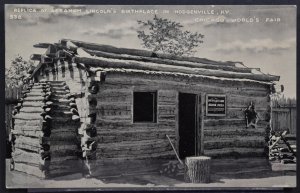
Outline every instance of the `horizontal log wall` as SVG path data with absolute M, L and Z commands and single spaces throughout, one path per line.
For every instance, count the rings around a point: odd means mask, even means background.
M 48 78 L 48 80 L 65 80 L 70 88 L 71 92 L 85 92 L 85 96 L 76 100 L 80 116 L 82 121 L 90 121 L 88 115 L 96 113 L 97 140 L 98 144 L 97 153 L 97 159 L 108 158 L 128 158 L 169 157 L 174 155 L 165 135 L 169 134 L 178 149 L 178 93 L 183 92 L 199 94 L 205 96 L 205 94 L 225 94 L 227 98 L 227 115 L 224 117 L 207 117 L 204 113 L 204 153 L 211 156 L 215 153 L 220 155 L 223 146 L 225 154 L 230 154 L 229 149 L 236 151 L 244 150 L 245 146 L 244 141 L 238 140 L 241 136 L 245 135 L 244 109 L 253 101 L 260 116 L 259 127 L 262 131 L 266 125 L 265 121 L 268 117 L 269 97 L 270 86 L 266 84 L 261 84 L 256 82 L 212 80 L 191 80 L 183 77 L 154 75 L 142 75 L 126 73 L 112 72 L 107 73 L 105 82 L 98 83 L 100 91 L 96 94 L 91 94 L 87 92 L 87 86 L 91 80 L 87 78 L 84 70 L 73 65 L 70 71 L 70 65 L 65 63 L 63 64 L 58 63 L 57 67 L 57 72 L 56 76 L 45 73 L 41 73 L 40 78 Z M 132 113 L 133 91 L 157 91 L 157 123 L 132 123 Z M 257 136 L 259 140 L 251 138 L 247 143 L 254 147 L 249 149 L 250 154 L 254 150 L 261 151 L 262 141 L 263 132 L 255 132 L 249 131 L 246 135 L 253 136 Z M 225 137 L 216 136 L 207 134 L 208 131 L 213 131 L 215 130 L 223 133 Z M 90 103 L 91 99 L 96 100 L 96 104 L 92 105 Z M 225 128 L 235 128 L 234 132 Z M 62 68 L 63 65 L 68 66 L 68 68 Z
M 70 94 L 71 93 L 76 95 L 76 103 L 78 111 L 80 118 L 86 118 L 89 113 L 88 103 L 87 96 L 88 95 L 87 90 L 87 85 L 90 80 L 87 75 L 87 71 L 82 65 L 74 63 L 65 59 L 66 60 L 59 60 L 56 62 L 47 65 L 49 66 L 44 65 L 36 75 L 34 78 L 38 81 L 42 79 L 53 81 L 64 81 L 70 90 Z M 69 102 L 65 103 L 66 110 L 69 110 Z M 82 120 L 83 123 L 86 120 Z
M 69 89 L 71 94 L 75 94 L 77 108 L 79 113 L 80 117 L 86 117 L 87 112 L 86 109 L 87 103 L 87 99 L 85 93 L 87 89 L 87 85 L 90 80 L 88 78 L 86 69 L 79 64 L 73 63 L 67 60 L 58 60 L 57 62 L 51 63 L 40 68 L 39 72 L 37 72 L 34 78 L 37 81 L 43 80 L 42 79 L 50 81 L 64 81 Z M 66 110 L 70 110 L 69 103 L 70 102 L 66 102 L 65 106 Z M 63 104 L 60 104 L 61 109 L 62 108 Z M 67 89 L 63 89 L 63 91 Z
M 169 135 L 175 144 L 175 140 L 176 114 L 176 109 L 177 93 L 173 90 L 157 90 L 157 100 L 158 104 L 157 109 L 157 123 L 133 123 L 133 108 L 133 91 L 154 91 L 148 89 L 146 84 L 137 86 L 133 84 L 117 84 L 113 83 L 109 80 L 104 83 L 100 83 L 100 89 L 98 93 L 90 96 L 97 99 L 97 106 L 90 108 L 90 112 L 93 112 L 97 114 L 96 122 L 98 143 L 97 156 L 98 159 L 110 158 L 139 159 L 145 159 L 150 157 L 159 158 L 174 157 L 174 154 L 166 136 Z
M 85 86 L 87 79 L 87 73 L 85 69 L 80 67 L 80 64 L 78 64 L 66 61 L 57 61 L 57 62 L 46 65 L 40 69 L 39 73 L 36 73 L 36 77 L 35 77 L 37 81 L 43 79 L 51 81 L 65 81 L 69 87 L 70 88 L 70 92 L 73 93 L 85 92 Z
M 81 110 L 83 109 L 78 106 L 87 102 L 85 94 L 87 80 L 87 74 L 84 68 L 80 67 L 80 65 L 65 61 L 57 61 L 57 62 L 43 66 L 34 78 L 37 81 L 46 80 L 50 81 L 52 94 L 51 99 L 53 101 L 52 108 L 52 121 L 50 141 L 51 163 L 49 167 L 50 175 L 56 176 L 55 175 L 75 172 L 81 168 L 79 164 L 80 143 L 80 136 L 78 136 L 78 130 L 82 124 L 74 119 L 74 114 L 76 119 L 77 114 L 71 111 L 72 109 L 76 111 L 81 115 L 83 115 L 87 112 Z M 34 105 L 34 102 L 29 101 L 23 105 Z M 26 132 L 32 135 L 37 135 L 37 133 L 31 132 Z M 75 105 L 71 106 L 72 102 L 74 104 L 75 99 Z M 34 92 L 29 94 L 35 94 Z M 34 112 L 30 113 L 34 115 Z
M 225 94 L 227 98 L 227 114 L 223 117 L 209 117 L 204 114 L 204 153 L 214 157 L 218 157 L 235 155 L 244 156 L 261 155 L 264 150 L 264 139 L 268 116 L 268 111 L 270 100 L 268 95 L 269 91 L 269 86 L 255 83 L 251 84 L 238 82 L 235 84 L 225 84 L 219 81 L 207 83 L 208 82 L 193 82 L 179 78 L 147 76 L 139 77 L 132 74 L 127 74 L 109 73 L 104 84 L 100 86 L 100 91 L 98 95 L 98 104 L 96 109 L 97 113 L 97 120 L 98 138 L 100 150 L 99 156 L 110 157 L 119 156 L 128 158 L 138 156 L 144 157 L 159 150 L 160 152 L 172 150 L 169 146 L 162 142 L 166 133 L 174 137 L 173 141 L 178 149 L 178 93 L 183 92 L 199 94 Z M 158 91 L 157 101 L 158 101 L 157 113 L 158 123 L 136 124 L 132 122 L 132 93 L 134 90 L 153 91 Z M 260 118 L 257 129 L 245 129 L 244 111 L 252 101 L 254 103 Z M 120 147 L 113 148 L 107 152 L 106 148 L 110 146 L 100 145 L 114 142 L 132 141 L 128 145 L 124 144 L 124 150 Z M 161 144 L 156 149 L 147 145 L 151 141 L 154 145 Z M 131 148 L 131 144 L 140 146 L 139 150 Z

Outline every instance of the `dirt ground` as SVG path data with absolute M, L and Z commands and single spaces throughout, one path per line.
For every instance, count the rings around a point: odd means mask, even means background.
M 42 179 L 19 172 L 13 171 L 12 173 L 6 166 L 6 184 L 7 188 L 80 188 L 97 188 L 103 189 L 120 188 L 124 189 L 129 188 L 129 189 L 134 188 L 158 189 L 165 188 L 171 189 L 194 188 L 207 188 L 230 187 L 261 187 L 259 188 L 273 187 L 277 188 L 282 187 L 296 187 L 296 172 L 267 172 L 251 174 L 247 174 L 236 176 L 216 175 L 211 173 L 211 183 L 205 184 L 198 184 L 184 183 L 183 176 L 173 177 L 169 177 L 153 173 L 152 174 L 117 176 L 106 178 L 84 178 L 80 173 L 58 177 L 50 179 Z

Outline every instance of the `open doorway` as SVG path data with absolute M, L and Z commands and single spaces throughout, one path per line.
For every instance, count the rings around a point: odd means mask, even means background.
M 198 123 L 197 119 L 198 105 L 198 100 L 197 102 L 198 97 L 196 94 L 184 93 L 179 93 L 179 156 L 182 160 L 183 159 L 188 156 L 193 156 L 197 155 L 197 142 L 198 144 L 197 135 L 197 127 Z

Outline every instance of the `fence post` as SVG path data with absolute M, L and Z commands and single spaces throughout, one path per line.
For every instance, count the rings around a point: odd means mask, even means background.
M 12 112 L 13 108 L 17 102 L 18 98 L 19 100 L 21 96 L 22 86 L 15 86 L 7 85 L 6 83 L 5 88 L 5 124 L 6 134 L 9 135 L 11 131 L 12 123 Z
M 290 126 L 289 130 L 291 131 L 292 130 L 291 126 L 292 128 L 292 108 L 291 99 L 289 99 L 289 110 L 290 122 Z

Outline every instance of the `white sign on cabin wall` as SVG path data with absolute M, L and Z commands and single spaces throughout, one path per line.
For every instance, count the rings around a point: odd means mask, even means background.
M 226 116 L 226 95 L 214 94 L 207 94 L 206 97 L 206 116 Z

